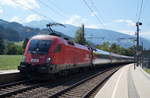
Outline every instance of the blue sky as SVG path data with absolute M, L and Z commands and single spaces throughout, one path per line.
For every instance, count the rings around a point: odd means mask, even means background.
M 54 19 L 52 20 L 57 22 L 70 24 L 78 26 L 84 23 L 88 28 L 103 28 L 117 31 L 122 32 L 128 34 L 134 35 L 136 30 L 135 23 L 136 22 L 138 17 L 137 13 L 139 13 L 140 4 L 142 0 L 87 0 L 86 1 L 93 10 L 93 12 L 90 12 L 90 11 L 82 0 L 0 0 L 0 19 L 3 19 L 9 21 L 14 21 L 22 23 L 26 23 L 37 20 L 36 21 L 44 20 L 53 21 L 50 19 Z M 140 22 L 142 20 L 143 24 L 141 27 L 141 31 L 140 35 L 150 40 L 150 15 L 148 10 L 150 9 L 150 1 L 148 0 L 143 0 L 144 1 L 142 11 L 141 18 Z M 103 23 L 104 24 L 99 23 L 95 17 L 95 15 L 97 15 Z M 93 3 L 97 8 L 98 10 L 94 9 Z

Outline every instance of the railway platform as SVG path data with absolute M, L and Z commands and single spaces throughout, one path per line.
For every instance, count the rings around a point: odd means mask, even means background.
M 6 74 L 17 73 L 20 71 L 18 70 L 0 70 L 0 74 Z
M 9 82 L 17 81 L 22 79 L 21 74 L 20 75 L 19 70 L 0 70 L 0 84 L 11 83 Z
M 134 64 L 129 64 L 123 67 L 114 74 L 105 84 L 96 95 L 95 98 L 150 98 L 150 75 L 144 71 L 141 67 L 136 67 L 136 69 L 134 69 Z

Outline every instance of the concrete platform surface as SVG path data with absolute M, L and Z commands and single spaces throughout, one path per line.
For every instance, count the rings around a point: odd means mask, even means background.
M 18 73 L 20 71 L 18 70 L 0 70 L 0 74 L 7 74 L 14 73 Z
M 129 64 L 123 67 L 114 74 L 106 83 L 100 90 L 96 95 L 95 98 L 150 98 L 150 75 L 145 72 L 142 68 L 138 67 L 135 70 L 134 68 L 134 64 Z

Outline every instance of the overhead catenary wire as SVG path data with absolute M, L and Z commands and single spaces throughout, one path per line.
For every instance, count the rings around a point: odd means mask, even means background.
M 19 5 L 24 7 L 32 12 L 37 14 L 47 19 L 49 19 L 53 22 L 55 22 L 52 18 L 41 13 L 35 10 L 31 9 L 31 8 L 26 6 L 21 3 L 14 0 L 12 0 L 13 2 Z
M 136 13 L 136 17 L 138 17 L 139 6 L 140 4 L 140 0 L 138 0 L 137 4 Z
M 66 18 L 68 18 L 63 14 L 61 12 L 60 10 L 59 12 L 52 7 L 47 4 L 48 3 L 43 2 L 43 0 L 38 0 L 38 1 L 50 10 L 54 13 L 56 13 L 58 16 L 58 13 L 61 17 Z
M 145 1 L 141 0 L 140 11 L 139 9 L 138 19 L 138 23 L 140 21 L 142 12 L 143 6 L 143 2 Z
M 51 5 L 55 7 L 59 12 L 62 12 L 60 13 L 66 16 L 64 17 L 68 17 L 67 18 L 69 17 L 65 14 L 64 9 L 63 11 L 61 7 L 60 9 L 60 5 L 58 8 L 58 5 L 53 2 L 52 1 L 54 0 L 49 0 Z
M 94 0 L 90 0 L 93 7 L 98 13 L 99 17 L 100 17 L 102 22 L 104 23 L 104 20 L 99 9 L 97 7 L 94 2 Z
M 83 1 L 88 8 L 94 15 L 99 23 L 103 25 L 104 29 L 105 27 L 105 25 L 103 23 L 95 13 L 93 9 L 91 8 L 86 0 L 83 0 Z

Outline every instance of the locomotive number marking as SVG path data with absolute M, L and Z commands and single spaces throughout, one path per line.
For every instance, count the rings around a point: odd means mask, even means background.
M 39 59 L 31 59 L 31 62 L 39 62 Z

